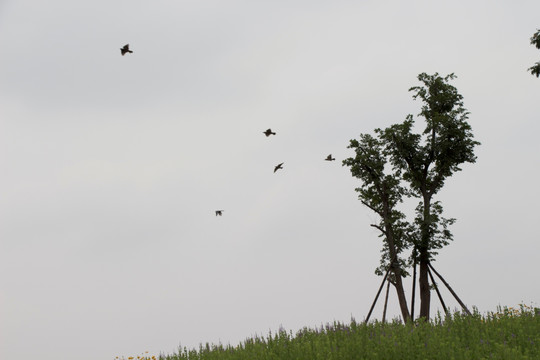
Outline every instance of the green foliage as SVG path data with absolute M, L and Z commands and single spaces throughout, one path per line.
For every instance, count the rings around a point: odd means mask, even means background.
M 402 173 L 402 179 L 410 184 L 410 195 L 423 199 L 417 208 L 415 222 L 416 234 L 410 238 L 419 250 L 418 256 L 426 260 L 430 259 L 437 253 L 433 250 L 440 249 L 452 239 L 448 226 L 455 222 L 455 219 L 446 219 L 441 216 L 443 211 L 442 206 L 439 202 L 432 203 L 432 198 L 443 186 L 446 179 L 456 172 L 461 170 L 461 163 L 475 163 L 474 147 L 481 144 L 473 139 L 472 130 L 467 121 L 469 114 L 463 106 L 462 95 L 448 82 L 456 77 L 453 73 L 444 77 L 422 73 L 417 77 L 424 85 L 410 88 L 414 99 L 420 99 L 423 103 L 419 116 L 425 119 L 425 129 L 419 134 L 413 133 L 414 119 L 412 115 L 408 115 L 403 123 L 393 125 L 383 130 L 376 130 L 389 156 L 395 171 Z
M 350 167 L 351 174 L 362 181 L 361 187 L 355 189 L 361 202 L 380 216 L 380 220 L 378 224 L 371 225 L 380 230 L 381 235 L 384 239 L 380 266 L 376 270 L 376 274 L 381 275 L 386 272 L 391 260 L 390 242 L 394 247 L 393 251 L 398 254 L 410 246 L 411 242 L 408 238 L 412 232 L 412 228 L 405 219 L 405 215 L 395 208 L 401 202 L 404 195 L 408 194 L 408 190 L 401 185 L 400 169 L 387 173 L 388 155 L 383 147 L 383 142 L 369 134 L 361 134 L 359 140 L 351 139 L 348 148 L 355 150 L 355 156 L 344 160 L 343 165 Z M 404 260 L 397 257 L 393 260 L 402 270 L 402 275 L 408 275 L 404 269 L 406 264 Z
M 530 38 L 530 42 L 532 46 L 533 45 L 538 49 L 540 49 L 540 30 L 536 30 L 538 31 Z M 533 66 L 528 69 L 531 73 L 531 74 L 537 76 L 535 77 L 540 77 L 540 62 L 536 62 Z
M 415 122 L 413 115 L 408 115 L 403 123 L 395 124 L 385 129 L 375 129 L 375 135 L 361 134 L 359 140 L 351 140 L 348 148 L 355 149 L 355 157 L 344 160 L 342 164 L 350 167 L 352 175 L 362 180 L 362 186 L 356 190 L 362 203 L 378 214 L 382 221 L 377 225 L 372 225 L 380 230 L 384 238 L 381 265 L 375 272 L 382 275 L 390 262 L 390 250 L 389 233 L 390 231 L 398 254 L 412 245 L 420 250 L 418 255 L 426 259 L 432 258 L 436 251 L 449 243 L 453 239 L 449 227 L 456 220 L 442 218 L 443 208 L 439 201 L 432 203 L 432 198 L 443 186 L 446 179 L 456 172 L 461 170 L 461 163 L 475 163 L 474 147 L 481 144 L 473 139 L 471 128 L 467 121 L 469 113 L 463 106 L 463 96 L 448 82 L 456 78 L 453 73 L 444 77 L 422 73 L 417 77 L 423 85 L 412 87 L 409 91 L 413 92 L 413 98 L 423 101 L 419 116 L 425 119 L 425 127 L 421 133 L 413 133 Z M 396 208 L 404 196 L 420 197 L 422 201 L 416 210 L 416 216 L 412 224 L 406 221 L 405 215 Z M 405 268 L 404 261 L 398 258 L 399 267 Z M 410 187 L 405 187 L 403 182 L 408 183 Z
M 536 33 L 530 38 L 530 42 L 532 46 L 533 45 L 538 49 L 540 49 L 540 29 L 537 29 Z
M 163 360 L 290 360 L 325 360 L 386 359 L 409 360 L 442 359 L 468 360 L 473 359 L 540 359 L 540 316 L 534 309 L 521 307 L 520 311 L 506 309 L 482 317 L 477 311 L 471 317 L 457 312 L 443 317 L 439 314 L 432 322 L 419 321 L 415 324 L 403 324 L 397 321 L 390 323 L 373 322 L 368 324 L 358 323 L 353 320 L 347 325 L 336 322 L 314 329 L 305 328 L 294 334 L 281 330 L 264 338 L 256 337 L 246 340 L 237 346 L 210 345 L 200 346 L 198 350 L 180 349 L 179 353 L 160 357 Z
M 452 218 L 448 219 L 442 217 L 443 208 L 439 201 L 437 201 L 431 204 L 431 210 L 429 214 L 429 219 L 424 219 L 424 203 L 420 201 L 416 208 L 415 227 L 416 232 L 411 238 L 416 248 L 420 249 L 424 247 L 426 248 L 426 255 L 431 259 L 439 253 L 436 251 L 449 244 L 449 242 L 453 240 L 453 234 L 449 231 L 449 226 L 455 223 L 456 219 Z M 425 246 L 422 242 L 422 234 L 421 234 L 423 227 L 428 235 L 430 242 L 428 246 Z M 419 253 L 413 254 L 411 261 L 412 260 L 419 261 Z
M 360 141 L 353 139 L 348 147 L 355 150 L 355 158 L 344 159 L 343 164 L 351 167 L 351 174 L 363 181 L 362 187 L 357 189 L 361 200 L 366 202 L 366 205 L 379 214 L 383 215 L 385 210 L 383 202 L 387 201 L 390 208 L 394 208 L 394 206 L 402 200 L 402 195 L 406 193 L 406 189 L 400 186 L 399 171 L 391 174 L 385 174 L 385 167 L 387 163 L 387 158 L 381 141 L 368 134 L 360 134 Z
M 531 73 L 531 74 L 537 76 L 535 77 L 539 77 L 540 75 L 540 62 L 537 62 L 535 65 L 528 69 Z
M 454 173 L 461 170 L 460 165 L 466 162 L 474 163 L 477 159 L 474 155 L 474 146 L 481 144 L 473 139 L 471 128 L 467 121 L 469 113 L 463 108 L 462 97 L 454 86 L 450 85 L 448 81 L 455 78 L 454 73 L 442 78 L 437 73 L 430 75 L 423 73 L 417 77 L 425 86 L 413 87 L 409 90 L 414 92 L 413 99 L 419 98 L 423 101 L 422 110 L 419 115 L 425 119 L 426 126 L 421 135 L 412 133 L 414 122 L 412 115 L 408 115 L 405 121 L 401 124 L 393 125 L 384 130 L 376 129 L 391 155 L 391 160 L 395 168 L 404 172 L 403 178 L 410 183 L 413 191 L 420 197 L 423 193 L 430 196 L 438 192 L 444 184 L 445 179 Z

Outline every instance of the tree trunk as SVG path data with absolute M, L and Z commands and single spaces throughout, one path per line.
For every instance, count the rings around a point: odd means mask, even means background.
M 403 319 L 403 320 L 406 324 L 409 321 L 410 317 L 404 290 L 403 287 L 401 272 L 398 268 L 394 273 L 395 273 L 395 280 L 396 284 L 395 285 L 399 303 Z
M 430 314 L 430 290 L 428 276 L 429 255 L 428 250 L 431 239 L 430 228 L 431 223 L 430 204 L 431 197 L 427 193 L 426 188 L 422 189 L 424 202 L 423 207 L 423 222 L 421 225 L 421 245 L 419 249 L 420 261 L 419 281 L 420 299 L 420 317 L 429 320 Z
M 384 216 L 385 222 L 386 238 L 388 245 L 390 260 L 390 267 L 395 276 L 395 286 L 402 315 L 403 319 L 405 323 L 409 321 L 410 317 L 402 281 L 401 269 L 397 266 L 393 266 L 397 261 L 397 251 L 394 239 L 394 234 L 393 230 L 392 225 L 388 219 L 390 218 L 390 212 L 391 212 L 387 197 L 383 197 Z
M 419 282 L 420 300 L 420 317 L 426 319 L 424 320 L 429 320 L 430 312 L 430 290 L 428 278 L 428 261 L 421 258 L 420 261 Z

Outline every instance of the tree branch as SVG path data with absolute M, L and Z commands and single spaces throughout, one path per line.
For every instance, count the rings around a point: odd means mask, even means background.
M 379 230 L 386 236 L 387 236 L 387 232 L 381 227 L 375 224 L 371 224 L 369 225 Z
M 366 206 L 376 213 L 382 217 L 383 215 L 382 216 L 382 211 L 380 211 L 376 209 L 364 201 L 362 200 L 360 200 L 362 204 Z

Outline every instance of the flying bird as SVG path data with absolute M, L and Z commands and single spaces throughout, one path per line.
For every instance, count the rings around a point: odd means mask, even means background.
M 215 212 L 216 216 L 222 216 L 222 212 L 225 210 L 216 210 Z
M 270 127 L 269 129 L 268 129 L 264 132 L 263 132 L 267 137 L 271 135 L 276 135 L 276 133 L 271 131 Z
M 127 53 L 132 53 L 134 52 L 129 49 L 129 44 L 126 44 L 124 47 L 120 48 L 121 52 L 122 57 L 123 56 Z
M 274 172 L 274 174 L 277 170 L 282 169 L 283 169 L 282 165 L 285 163 L 282 163 L 278 164 L 276 167 L 275 165 Z
M 333 159 L 331 154 L 330 154 L 324 159 L 327 161 L 334 161 L 335 159 L 334 157 Z

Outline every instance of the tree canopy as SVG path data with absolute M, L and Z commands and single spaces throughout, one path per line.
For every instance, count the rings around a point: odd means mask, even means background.
M 420 263 L 420 292 L 421 302 L 420 317 L 429 317 L 430 290 L 428 280 L 428 266 L 438 251 L 452 240 L 452 235 L 448 227 L 456 221 L 442 217 L 443 209 L 440 201 L 434 201 L 432 197 L 441 190 L 446 179 L 461 169 L 462 163 L 475 163 L 474 147 L 481 144 L 474 140 L 471 128 L 467 121 L 469 113 L 463 106 L 463 97 L 449 81 L 455 79 L 454 73 L 443 77 L 436 73 L 432 75 L 423 73 L 418 76 L 421 85 L 410 88 L 414 98 L 422 101 L 421 112 L 417 115 L 424 119 L 425 127 L 421 133 L 413 133 L 415 120 L 413 115 L 408 115 L 403 123 L 394 124 L 385 129 L 375 129 L 375 135 L 361 134 L 359 140 L 351 140 L 349 147 L 354 149 L 356 157 L 344 160 L 343 164 L 351 167 L 351 174 L 362 181 L 362 186 L 356 190 L 362 203 L 381 216 L 380 224 L 371 224 L 381 231 L 381 235 L 384 239 L 382 265 L 391 266 L 396 279 L 406 275 L 405 264 L 398 256 L 402 251 L 412 246 L 414 250 L 410 261 Z M 413 223 L 407 222 L 404 214 L 395 207 L 402 201 L 403 196 L 420 198 L 420 202 L 416 208 Z M 396 286 L 398 293 L 403 290 Z

